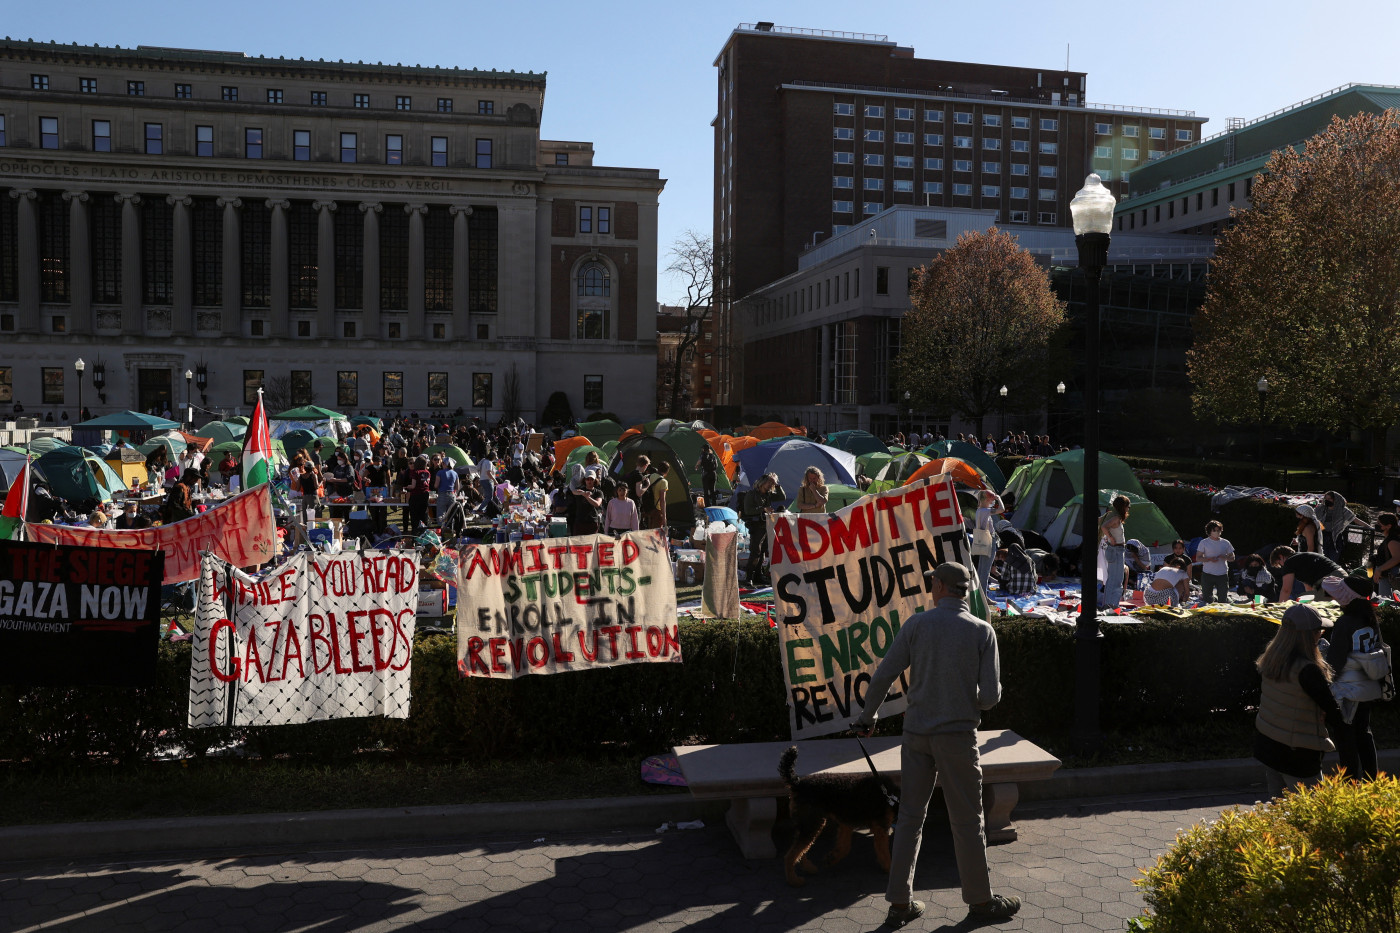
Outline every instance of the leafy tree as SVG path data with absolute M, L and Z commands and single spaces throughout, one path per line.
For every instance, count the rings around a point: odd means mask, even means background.
M 710 237 L 688 230 L 673 245 L 670 251 L 672 260 L 666 271 L 680 280 L 686 291 L 680 307 L 682 314 L 681 340 L 677 347 L 668 383 L 670 387 L 669 417 L 680 417 L 682 412 L 683 373 L 689 359 L 693 361 L 695 347 L 702 337 L 705 326 L 712 318 L 716 306 L 726 300 L 725 289 L 730 277 L 727 253 L 722 249 L 716 250 Z
M 1222 235 L 1210 272 L 1208 296 L 1194 321 L 1196 340 L 1187 356 L 1195 409 L 1224 421 L 1254 421 L 1258 416 L 1257 381 L 1268 378 L 1267 415 L 1271 421 L 1339 428 L 1375 429 L 1391 425 L 1400 413 L 1396 390 L 1400 390 L 1400 209 L 1400 110 L 1361 115 L 1336 119 L 1300 151 L 1290 147 L 1275 152 L 1252 188 L 1252 207 L 1235 213 L 1236 224 Z
M 1054 297 L 1046 271 L 1005 232 L 993 227 L 986 231 L 962 234 L 955 245 L 916 271 L 911 291 L 911 308 L 903 318 L 900 355 L 895 363 L 896 385 L 910 393 L 911 407 L 950 410 L 975 423 L 980 436 L 985 416 L 1000 407 L 999 387 L 1007 384 L 1010 398 L 1023 399 L 1043 397 L 1046 348 L 1053 334 L 1065 322 L 1065 305 Z
M 566 392 L 557 391 L 551 394 L 541 415 L 540 424 L 546 428 L 556 425 L 569 425 L 573 420 L 573 414 Z

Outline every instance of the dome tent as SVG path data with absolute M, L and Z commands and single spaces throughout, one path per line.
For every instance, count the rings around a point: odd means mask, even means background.
M 1013 498 L 1013 511 L 1006 516 L 1017 527 L 1043 531 L 1072 497 L 1083 493 L 1083 450 L 1073 450 L 1025 463 L 1017 469 L 1002 491 L 1003 499 Z M 1119 489 L 1145 500 L 1145 493 L 1140 483 L 1127 465 L 1113 455 L 1099 451 L 1099 488 Z
M 784 507 L 794 499 L 808 467 L 815 466 L 822 470 L 827 483 L 855 486 L 855 459 L 852 454 L 804 439 L 788 438 L 772 443 L 762 443 L 739 452 L 736 457 L 741 469 L 740 480 L 736 485 L 736 493 L 747 492 L 764 472 L 773 472 L 778 476 L 779 482 L 787 496 L 783 501 Z
M 867 432 L 859 430 L 845 430 L 832 433 L 826 437 L 826 445 L 858 455 L 881 452 L 887 452 L 887 445 L 877 437 Z
M 912 452 L 892 457 L 876 474 L 868 490 L 873 493 L 886 491 L 904 484 L 930 460 L 927 455 Z
M 964 461 L 976 468 L 986 479 L 994 491 L 1001 492 L 1006 488 L 1007 478 L 993 458 L 975 444 L 954 439 L 936 442 L 924 448 L 923 452 L 931 457 L 940 458 L 952 456 Z
M 122 480 L 105 462 L 91 452 L 79 447 L 64 447 L 48 452 L 34 461 L 36 473 L 46 481 L 54 495 L 77 505 L 91 501 L 108 502 L 112 497 L 112 491 L 124 488 Z
M 1115 489 L 1100 489 L 1098 515 L 1107 511 L 1113 498 L 1118 495 L 1127 495 L 1130 501 L 1129 517 L 1124 525 L 1125 536 L 1130 539 L 1135 538 L 1149 547 L 1166 547 L 1178 536 L 1157 505 L 1144 497 Z M 1043 531 L 1043 535 L 1054 549 L 1079 547 L 1082 541 L 1082 517 L 1083 495 L 1075 495 L 1056 514 Z
M 695 515 L 690 492 L 690 485 L 684 465 L 674 449 L 662 438 L 643 434 L 634 436 L 620 443 L 608 466 L 608 471 L 615 482 L 634 468 L 639 457 L 645 454 L 654 466 L 664 462 L 671 466 L 667 477 L 668 486 L 666 514 L 668 527 L 690 528 L 694 523 Z

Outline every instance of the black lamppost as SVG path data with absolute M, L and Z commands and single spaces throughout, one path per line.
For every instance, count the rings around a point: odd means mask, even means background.
M 903 394 L 904 401 L 906 405 L 906 411 L 910 428 L 910 433 L 912 436 L 913 430 L 913 426 L 912 405 L 910 404 L 911 394 L 907 389 Z
M 82 416 L 83 405 L 82 404 L 82 391 L 83 375 L 86 365 L 82 359 L 78 358 L 73 364 L 76 375 L 77 383 L 78 416 L 73 423 L 79 423 L 84 420 Z
M 105 364 L 100 361 L 93 363 L 93 368 L 92 381 L 101 403 L 105 404 L 106 398 L 105 391 Z
M 189 368 L 184 372 L 184 376 L 187 386 L 186 405 L 188 422 L 193 429 L 193 418 L 192 389 L 191 385 L 193 378 L 193 373 Z
M 1057 433 L 1062 436 L 1056 438 L 1057 441 L 1062 440 L 1063 430 L 1063 397 L 1066 390 L 1066 384 L 1061 379 L 1056 386 L 1056 392 L 1059 397 L 1057 405 L 1059 409 L 1060 418 L 1057 427 Z
M 1106 264 L 1116 200 L 1095 174 L 1090 174 L 1070 205 L 1081 269 L 1086 274 L 1084 383 L 1085 424 L 1083 454 L 1081 584 L 1081 610 L 1076 633 L 1076 697 L 1072 740 L 1080 752 L 1093 752 L 1101 742 L 1100 724 L 1101 638 L 1097 617 L 1098 510 L 1099 506 L 1098 396 L 1099 340 L 1099 292 L 1101 271 Z
M 1006 406 L 1008 391 L 1008 386 L 1004 384 L 999 388 L 998 393 L 1001 399 L 1001 432 L 1004 438 L 1008 437 L 1007 425 Z
M 207 407 L 208 403 L 207 398 L 208 372 L 207 364 L 203 363 L 198 363 L 195 368 L 195 384 L 201 395 L 201 405 Z
M 1261 469 L 1263 465 L 1263 454 L 1265 431 L 1265 416 L 1267 396 L 1269 389 L 1269 384 L 1266 377 L 1261 377 L 1256 385 L 1259 402 L 1259 430 L 1258 453 L 1258 465 Z

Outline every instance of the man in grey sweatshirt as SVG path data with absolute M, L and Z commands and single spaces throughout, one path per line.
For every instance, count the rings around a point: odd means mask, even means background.
M 1021 903 L 1015 896 L 993 895 L 986 857 L 980 762 L 976 734 L 981 710 L 991 709 L 1000 700 L 999 659 L 993 627 L 969 613 L 965 598 L 975 577 L 966 566 L 948 561 L 934 569 L 929 592 L 937 607 L 912 616 L 902 627 L 869 684 L 863 712 L 852 726 L 862 737 L 870 735 L 879 708 L 894 681 L 907 667 L 910 681 L 901 752 L 902 790 L 886 897 L 891 906 L 885 922 L 897 928 L 924 914 L 925 903 L 912 899 L 913 876 L 934 782 L 941 775 L 963 895 L 973 919 L 999 919 L 1015 915 Z

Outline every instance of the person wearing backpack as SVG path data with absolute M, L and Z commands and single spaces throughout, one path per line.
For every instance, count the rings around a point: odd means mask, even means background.
M 1375 589 L 1371 580 L 1362 575 L 1328 577 L 1322 581 L 1322 589 L 1343 607 L 1330 634 L 1325 659 L 1333 674 L 1331 687 L 1341 709 L 1344 724 L 1331 730 L 1341 766 L 1348 777 L 1354 780 L 1370 780 L 1376 778 L 1378 767 L 1376 743 L 1370 727 L 1371 708 L 1386 694 L 1383 681 L 1390 677 L 1390 664 L 1375 611 L 1370 601 Z
M 664 461 L 659 464 L 646 493 L 647 508 L 644 517 L 643 528 L 667 528 L 667 499 L 669 484 L 667 479 L 670 469 L 670 464 Z

